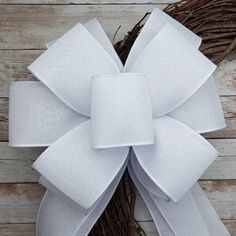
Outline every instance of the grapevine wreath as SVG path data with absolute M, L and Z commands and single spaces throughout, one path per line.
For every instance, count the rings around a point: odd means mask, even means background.
M 236 0 L 183 0 L 183 1 L 170 4 L 163 10 L 168 14 L 183 24 L 202 38 L 202 43 L 199 50 L 217 65 L 236 48 Z M 102 235 L 107 236 L 144 236 L 146 235 L 143 229 L 135 219 L 134 214 L 134 210 L 136 198 L 136 191 L 128 172 L 126 172 L 121 181 L 115 193 L 105 210 L 91 231 L 89 235 L 94 236 Z M 134 26 L 132 30 L 128 32 L 124 39 L 116 43 L 114 47 L 124 64 L 132 46 L 143 26 L 147 17 L 151 13 L 146 13 L 142 19 Z

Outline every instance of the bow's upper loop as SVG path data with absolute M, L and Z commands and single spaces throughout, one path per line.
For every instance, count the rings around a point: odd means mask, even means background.
M 132 67 L 130 71 L 146 74 L 148 86 L 149 87 L 153 110 L 153 114 L 156 118 L 162 116 L 172 111 L 182 104 L 196 92 L 207 80 L 216 68 L 216 66 L 201 53 L 192 46 L 190 42 L 177 31 L 174 27 L 169 24 L 167 24 L 151 41 L 143 50 Z
M 128 57 L 126 61 L 124 70 L 126 71 L 130 71 L 133 65 L 136 61 L 139 56 L 144 49 L 150 42 L 162 29 L 167 23 L 171 24 L 174 28 L 186 38 L 192 45 L 196 50 L 200 45 L 202 40 L 198 35 L 197 35 L 167 14 L 166 14 L 161 10 L 157 8 L 154 8 L 146 23 L 144 25 L 139 35 L 135 41 L 129 53 Z
M 78 24 L 51 45 L 49 49 L 44 53 L 34 62 L 27 68 L 41 81 L 45 84 L 66 104 L 71 108 L 76 111 L 87 116 L 90 116 L 90 96 L 91 76 L 97 74 L 104 74 L 119 73 L 120 69 L 108 52 L 101 45 L 88 31 L 83 25 Z

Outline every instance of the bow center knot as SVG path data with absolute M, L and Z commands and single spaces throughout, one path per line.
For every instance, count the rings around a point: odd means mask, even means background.
M 152 108 L 148 88 L 146 82 L 145 75 L 140 73 L 117 73 L 119 74 L 114 74 L 93 76 L 91 91 L 91 107 L 92 139 L 94 148 L 107 148 L 121 146 L 128 146 L 150 144 L 154 144 L 154 137 L 152 115 Z

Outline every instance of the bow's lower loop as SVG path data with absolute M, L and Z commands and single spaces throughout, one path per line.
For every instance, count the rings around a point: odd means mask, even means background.
M 93 148 L 104 148 L 122 146 L 127 146 L 151 144 L 154 144 L 154 137 L 152 117 L 152 109 L 145 77 L 143 74 L 129 73 L 119 73 L 121 74 L 103 75 L 94 77 L 92 81 L 91 96 L 91 118 L 92 128 Z
M 90 121 L 88 121 L 69 132 L 48 148 L 37 160 L 34 164 L 33 167 L 57 189 L 77 204 L 85 212 L 89 211 L 96 204 L 98 199 L 102 196 L 110 184 L 117 175 L 127 159 L 128 151 L 128 147 L 120 147 L 115 149 L 109 148 L 111 149 L 97 150 L 92 148 L 91 143 Z
M 139 164 L 153 182 L 168 196 L 175 202 L 179 202 L 182 197 L 192 188 L 195 183 L 209 166 L 217 157 L 218 153 L 204 138 L 183 124 L 169 117 L 165 116 L 154 120 L 155 144 L 147 146 L 137 146 L 133 147 Z
M 87 235 L 105 208 L 112 196 L 122 176 L 127 164 L 128 158 L 117 175 L 93 208 L 86 214 L 75 204 L 62 196 L 54 193 L 53 187 L 46 184 L 47 180 L 41 180 L 41 182 L 48 186 L 49 191 L 47 191 L 41 203 L 38 215 L 37 222 L 37 236 L 63 236 L 67 235 L 76 236 Z

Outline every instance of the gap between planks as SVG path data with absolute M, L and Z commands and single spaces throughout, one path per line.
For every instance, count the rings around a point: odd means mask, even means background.
M 0 184 L 0 224 L 31 223 L 35 223 L 37 213 L 40 202 L 45 191 L 39 184 L 35 183 L 36 184 Z M 226 180 L 224 181 L 200 181 L 200 184 L 206 193 L 209 199 L 215 208 L 221 218 L 226 220 L 231 219 L 236 219 L 236 180 Z M 135 213 L 136 219 L 139 221 L 153 221 L 142 199 L 138 193 L 137 197 Z
M 0 142 L 0 183 L 30 183 L 38 181 L 39 176 L 36 171 L 32 170 L 32 165 L 45 148 L 19 148 L 9 147 L 7 142 Z M 210 139 L 208 140 L 219 152 L 219 157 L 208 169 L 201 178 L 203 180 L 225 180 L 236 179 L 236 139 Z
M 7 236 L 11 235 L 18 236 L 35 236 L 35 224 L 30 223 L 28 224 L 0 224 L 0 235 L 3 236 Z M 147 221 L 149 222 L 139 222 L 140 226 L 145 230 L 146 234 L 146 236 L 157 236 L 158 234 L 155 227 L 154 223 L 151 221 L 152 222 Z M 236 220 L 223 220 L 223 224 L 224 223 L 231 234 L 231 236 L 235 236 L 236 234 Z
M 121 1 L 113 0 L 92 0 L 88 1 L 84 0 L 0 0 L 0 5 L 129 5 L 156 4 L 167 4 L 177 2 L 174 0 L 149 0 L 151 1 L 145 0 L 119 0 Z
M 224 129 L 215 132 L 209 133 L 202 135 L 206 138 L 212 138 L 217 139 L 215 138 L 228 139 L 236 138 L 236 96 L 221 96 L 221 100 L 223 105 L 227 127 Z M 0 98 L 0 141 L 7 141 L 8 139 L 8 98 Z

